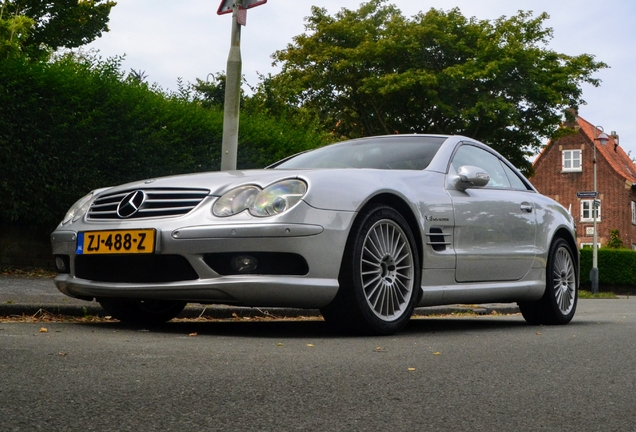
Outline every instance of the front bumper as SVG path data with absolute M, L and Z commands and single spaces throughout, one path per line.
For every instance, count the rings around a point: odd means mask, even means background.
M 114 224 L 88 222 L 83 220 L 66 227 L 60 227 L 51 235 L 53 254 L 68 261 L 68 273 L 59 273 L 54 281 L 59 290 L 68 296 L 85 299 L 104 297 L 181 300 L 190 302 L 234 304 L 247 306 L 317 308 L 325 306 L 335 297 L 338 289 L 338 275 L 346 241 L 355 213 L 313 209 L 304 203 L 285 217 L 270 221 L 245 216 L 228 224 L 228 219 L 201 220 L 196 214 L 174 219 L 125 221 Z M 153 228 L 157 229 L 155 253 L 142 259 L 138 256 L 110 255 L 76 255 L 77 233 L 84 231 Z M 259 257 L 268 257 L 270 261 L 293 256 L 306 261 L 306 271 L 285 271 L 285 264 L 275 265 L 265 274 L 258 272 L 251 274 L 225 274 L 213 265 L 210 258 L 218 255 L 229 256 L 251 253 Z M 186 277 L 162 277 L 157 275 L 172 275 L 180 273 L 168 267 L 174 261 L 181 261 L 180 267 L 187 266 Z M 94 268 L 102 266 L 101 271 L 87 271 L 85 263 L 92 260 Z M 140 273 L 147 273 L 142 277 L 128 277 Z M 293 222 L 294 214 L 302 223 Z

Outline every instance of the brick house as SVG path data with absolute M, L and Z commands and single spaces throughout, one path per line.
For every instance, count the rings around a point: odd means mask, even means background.
M 577 198 L 577 192 L 593 191 L 593 173 L 594 145 L 596 145 L 598 199 L 600 203 L 597 222 L 597 243 L 599 247 L 605 246 L 610 237 L 611 230 L 618 229 L 624 247 L 636 250 L 636 165 L 619 145 L 619 139 L 615 132 L 610 133 L 607 144 L 602 145 L 593 137 L 600 135 L 601 131 L 578 115 L 572 125 L 577 133 L 560 138 L 555 142 L 549 142 L 535 161 L 533 165 L 536 174 L 530 180 L 539 192 L 552 198 L 570 210 L 576 221 L 577 243 L 581 247 L 593 244 L 593 198 Z

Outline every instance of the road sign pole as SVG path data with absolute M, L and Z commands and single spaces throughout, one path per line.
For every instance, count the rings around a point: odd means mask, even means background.
M 236 170 L 239 126 L 240 104 L 240 92 L 242 63 L 240 47 L 241 29 L 238 20 L 239 9 L 242 5 L 242 0 L 236 0 L 233 5 L 232 24 L 231 45 L 227 63 L 223 131 L 222 146 L 221 171 Z

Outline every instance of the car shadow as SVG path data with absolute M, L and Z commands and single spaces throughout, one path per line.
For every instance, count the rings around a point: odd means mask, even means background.
M 221 336 L 270 339 L 291 339 L 301 337 L 324 338 L 345 338 L 378 337 L 376 336 L 354 335 L 335 331 L 321 319 L 289 319 L 287 320 L 248 320 L 226 321 L 210 321 L 178 320 L 151 327 L 142 327 L 125 324 L 115 321 L 82 323 L 82 325 L 107 329 L 136 332 L 145 331 L 165 334 L 203 336 Z M 415 334 L 424 336 L 439 333 L 472 332 L 499 330 L 529 329 L 533 331 L 540 327 L 528 325 L 521 316 L 487 317 L 445 317 L 438 317 L 412 318 L 405 328 L 392 337 Z

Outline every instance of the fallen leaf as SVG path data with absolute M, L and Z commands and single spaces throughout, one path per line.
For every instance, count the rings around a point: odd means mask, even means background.
M 59 352 L 58 355 L 61 356 L 67 356 L 68 354 L 64 352 Z
M 314 347 L 314 344 L 307 344 L 307 347 Z
M 47 333 L 48 331 L 48 329 L 43 327 L 41 327 L 39 331 L 41 333 Z
M 282 345 L 283 347 L 283 343 L 278 343 L 277 346 L 281 347 Z
M 191 337 L 198 336 L 198 332 L 192 332 L 194 333 L 190 333 L 189 336 Z
M 417 369 L 415 368 L 410 367 L 409 366 L 408 371 L 414 371 Z
M 431 353 L 434 355 L 438 355 L 442 354 L 438 351 L 436 352 Z
M 540 335 L 543 333 L 539 332 L 536 332 L 536 335 Z

